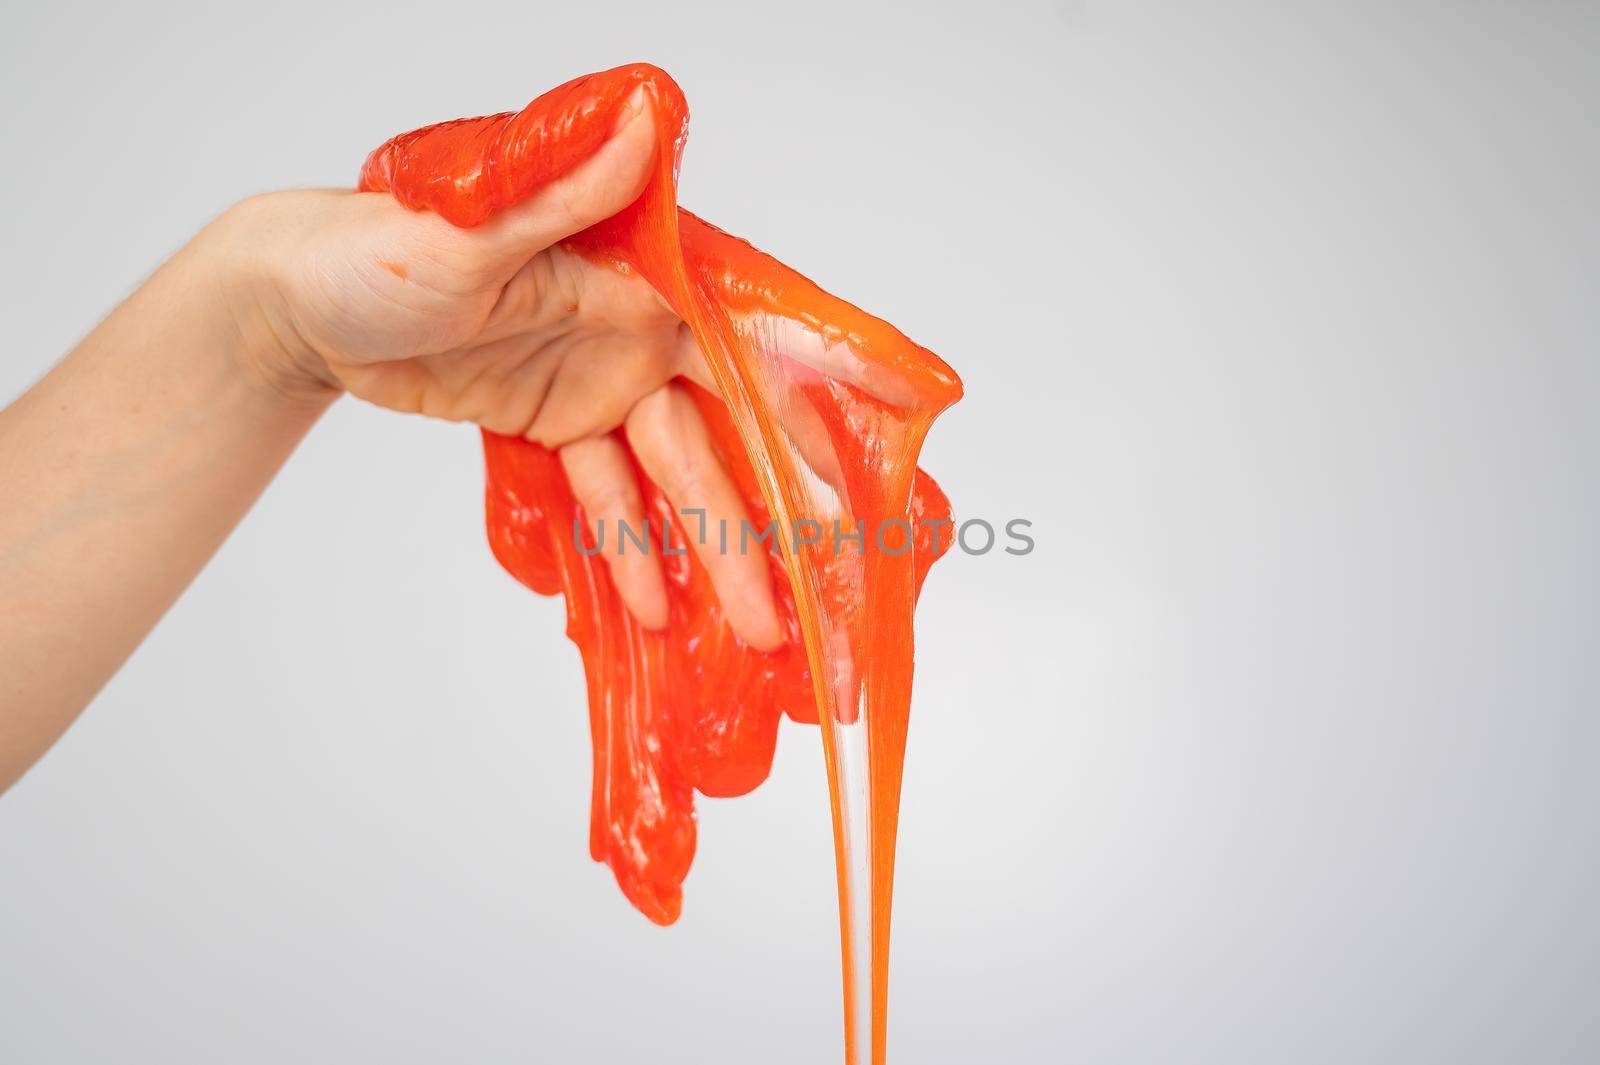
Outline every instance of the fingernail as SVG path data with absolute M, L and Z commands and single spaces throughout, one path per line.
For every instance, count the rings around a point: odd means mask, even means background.
M 613 131 L 613 136 L 619 133 L 637 120 L 646 112 L 649 102 L 645 87 L 641 85 L 636 88 L 624 101 Z

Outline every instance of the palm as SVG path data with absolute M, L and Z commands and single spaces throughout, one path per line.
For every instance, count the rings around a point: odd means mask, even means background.
M 697 355 L 680 322 L 646 283 L 557 247 L 540 252 L 501 285 L 487 284 L 465 292 L 447 290 L 456 273 L 443 280 L 429 276 L 432 266 L 400 272 L 380 266 L 388 277 L 358 278 L 344 283 L 364 286 L 378 305 L 379 330 L 368 330 L 364 350 L 323 350 L 328 369 L 350 392 L 378 405 L 452 420 L 471 421 L 497 433 L 523 436 L 554 448 L 620 427 L 635 404 L 682 372 L 700 377 Z M 349 292 L 328 300 L 329 306 L 349 306 Z M 328 322 L 323 331 L 333 335 L 349 326 Z

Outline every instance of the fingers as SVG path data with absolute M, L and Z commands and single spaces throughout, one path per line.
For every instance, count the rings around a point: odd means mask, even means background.
M 770 571 L 765 548 L 757 543 L 747 550 L 740 532 L 750 520 L 741 496 L 721 462 L 693 400 L 679 386 L 668 384 L 640 400 L 624 423 L 628 439 L 647 475 L 658 485 L 677 509 L 704 508 L 706 528 L 730 529 L 726 550 L 716 536 L 700 537 L 698 521 L 688 522 L 689 542 L 710 577 L 729 624 L 745 641 L 760 650 L 775 650 L 783 641 L 772 592 Z
M 624 540 L 624 526 L 649 544 L 642 499 L 633 467 L 622 442 L 610 434 L 581 440 L 562 447 L 558 452 L 570 485 L 589 522 L 590 531 L 610 569 L 613 582 L 628 609 L 646 629 L 660 630 L 668 624 L 669 616 L 666 586 L 653 546 L 647 551 L 632 540 Z
M 675 343 L 675 368 L 679 374 L 715 395 L 721 395 L 718 386 L 696 338 L 687 323 L 680 323 Z
M 627 101 L 611 137 L 594 155 L 519 204 L 504 211 L 480 230 L 485 253 L 509 275 L 540 251 L 621 211 L 637 198 L 648 182 L 656 148 L 656 132 L 650 100 L 641 86 Z
M 670 366 L 650 338 L 623 339 L 608 334 L 575 343 L 549 383 L 542 403 L 524 434 L 531 440 L 550 448 L 620 427 L 638 399 L 660 387 L 670 377 Z
M 819 413 L 796 382 L 785 380 L 778 383 L 784 394 L 777 411 L 779 424 L 803 462 L 835 492 L 840 510 L 848 510 L 849 502 L 843 468 L 835 446 Z M 677 370 L 684 377 L 717 396 L 720 391 L 693 334 L 686 325 L 681 327 L 678 345 Z

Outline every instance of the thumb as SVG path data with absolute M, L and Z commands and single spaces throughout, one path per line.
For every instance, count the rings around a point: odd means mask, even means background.
M 642 86 L 625 101 L 610 137 L 592 156 L 479 228 L 462 232 L 480 241 L 490 269 L 509 276 L 535 255 L 554 244 L 616 214 L 637 199 L 650 178 L 657 142 L 652 105 Z

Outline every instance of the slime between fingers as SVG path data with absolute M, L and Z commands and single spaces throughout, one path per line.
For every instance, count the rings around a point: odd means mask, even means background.
M 728 797 L 752 790 L 770 771 L 780 715 L 822 724 L 834 823 L 843 949 L 847 1062 L 884 1062 L 890 906 L 902 765 L 912 678 L 912 612 L 923 578 L 949 542 L 949 502 L 915 461 L 933 418 L 962 394 L 959 379 L 940 359 L 886 323 L 825 292 L 784 265 L 678 207 L 675 196 L 688 112 L 680 88 L 658 68 L 640 63 L 573 80 L 516 112 L 435 125 L 396 137 L 372 153 L 362 171 L 360 189 L 391 192 L 401 203 L 470 227 L 532 194 L 594 153 L 610 136 L 631 94 L 642 86 L 652 100 L 658 143 L 654 170 L 640 197 L 627 209 L 563 243 L 569 250 L 642 276 L 693 331 L 721 396 L 690 387 L 753 518 L 750 529 L 703 529 L 680 513 L 634 463 L 655 544 L 666 570 L 671 622 L 661 633 L 643 630 L 623 605 L 554 452 L 523 439 L 484 433 L 491 549 L 509 572 L 538 593 L 565 596 L 569 636 L 581 650 L 587 681 L 594 761 L 590 842 L 592 857 L 609 865 L 626 897 L 651 920 L 666 925 L 677 919 L 695 843 L 694 793 Z M 704 535 L 720 549 L 767 552 L 786 643 L 771 654 L 754 650 L 731 631 L 688 538 Z

